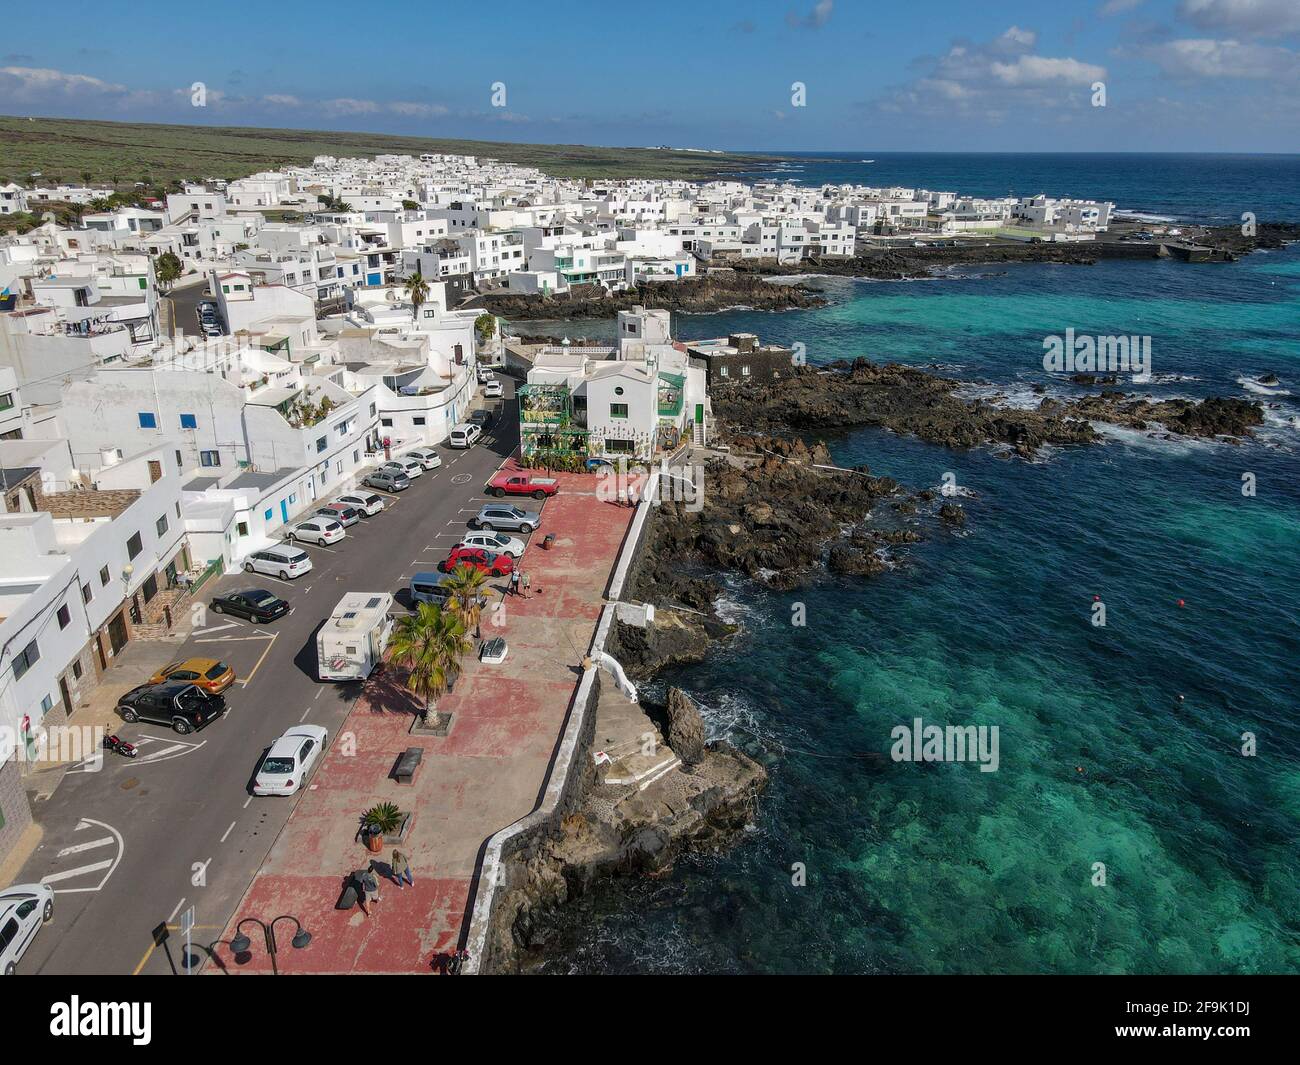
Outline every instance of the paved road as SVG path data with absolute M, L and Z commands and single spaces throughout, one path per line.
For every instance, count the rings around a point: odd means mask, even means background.
M 290 585 L 262 575 L 229 576 L 203 592 L 258 586 L 272 589 L 293 604 L 292 614 L 264 627 L 210 614 L 178 652 L 222 658 L 235 666 L 241 680 L 227 694 L 230 713 L 206 729 L 182 738 L 157 725 L 123 725 L 119 734 L 142 747 L 136 761 L 109 755 L 100 772 L 70 772 L 51 799 L 35 812 L 45 832 L 43 842 L 16 879 L 20 882 L 47 880 L 56 891 L 54 921 L 40 932 L 19 967 L 23 973 L 94 974 L 168 973 L 169 961 L 163 950 L 152 950 L 151 930 L 165 921 L 175 926 L 193 905 L 195 941 L 211 942 L 225 925 L 298 799 L 253 797 L 251 779 L 264 751 L 287 727 L 303 722 L 326 726 L 332 742 L 358 692 L 358 685 L 320 684 L 315 677 L 315 632 L 345 591 L 400 590 L 416 570 L 431 570 L 464 531 L 466 519 L 482 505 L 485 479 L 516 446 L 518 435 L 512 382 L 505 378 L 507 398 L 480 444 L 467 452 L 441 448 L 444 466 L 419 478 L 378 515 L 349 530 L 347 538 L 330 549 L 304 545 L 313 557 L 314 570 Z M 172 958 L 183 971 L 183 938 L 173 931 Z
M 170 311 L 165 308 L 161 316 L 161 325 L 164 333 L 170 336 L 174 329 L 194 337 L 202 337 L 202 328 L 198 314 L 198 305 L 201 301 L 210 300 L 206 284 L 191 284 L 184 287 L 174 288 L 170 295 L 164 297 L 164 303 L 170 306 Z

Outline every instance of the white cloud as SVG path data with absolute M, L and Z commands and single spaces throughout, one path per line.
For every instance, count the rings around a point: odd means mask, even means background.
M 793 28 L 819 29 L 830 20 L 833 10 L 833 0 L 819 0 L 807 15 L 801 16 L 794 11 L 790 11 L 786 17 L 787 24 Z
M 9 66 L 0 68 L 0 86 L 4 86 L 5 94 L 19 99 L 46 98 L 53 96 L 82 96 L 121 97 L 129 94 L 129 90 L 123 85 L 107 82 L 91 76 L 66 73 L 55 69 Z
M 1045 85 L 1054 83 L 1089 85 L 1105 76 L 1105 68 L 1070 58 L 1053 58 L 1037 56 L 1021 56 L 1013 63 L 994 62 L 991 69 L 996 79 L 1010 86 L 1027 85 Z
M 1178 15 L 1203 30 L 1220 31 L 1248 36 L 1281 36 L 1300 31 L 1300 2 L 1296 0 L 1179 0 Z
M 1282 47 L 1230 40 L 1200 39 L 1181 39 L 1146 48 L 1142 54 L 1159 65 L 1164 74 L 1181 78 L 1221 78 L 1259 80 L 1282 80 L 1300 78 L 1300 54 Z
M 1145 0 L 1106 0 L 1099 9 L 1099 13 L 1102 17 L 1106 17 L 1122 13 L 1133 9 L 1141 5 Z

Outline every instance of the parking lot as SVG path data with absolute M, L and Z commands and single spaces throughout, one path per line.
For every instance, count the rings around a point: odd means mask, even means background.
M 107 754 L 100 770 L 91 765 L 74 767 L 51 798 L 33 809 L 45 838 L 15 880 L 47 882 L 55 891 L 55 920 L 38 934 L 20 967 L 25 973 L 162 973 L 186 967 L 174 932 L 171 953 L 152 947 L 151 930 L 164 922 L 175 926 L 193 908 L 193 940 L 216 937 L 265 857 L 297 799 L 253 797 L 250 783 L 265 750 L 290 726 L 308 722 L 328 728 L 331 742 L 360 690 L 360 684 L 322 684 L 316 679 L 316 632 L 345 592 L 391 592 L 404 610 L 408 582 L 415 572 L 433 570 L 466 531 L 466 522 L 486 500 L 483 484 L 518 443 L 513 383 L 506 379 L 506 399 L 493 402 L 497 415 L 477 445 L 466 452 L 438 446 L 443 466 L 425 473 L 399 494 L 385 494 L 385 510 L 349 529 L 343 541 L 327 547 L 300 543 L 312 558 L 312 571 L 290 582 L 265 574 L 235 574 L 206 585 L 195 600 L 206 605 L 214 595 L 262 587 L 289 601 L 292 613 L 263 625 L 209 611 L 172 656 L 216 658 L 233 666 L 239 678 L 226 693 L 229 710 L 223 718 L 193 734 L 179 737 L 162 725 L 122 723 L 118 734 L 141 748 L 134 761 Z M 103 681 L 114 684 L 112 669 Z

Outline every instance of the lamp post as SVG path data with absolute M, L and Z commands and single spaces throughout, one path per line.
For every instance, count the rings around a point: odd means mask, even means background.
M 251 922 L 257 925 L 263 932 L 265 945 L 272 963 L 273 975 L 278 975 L 277 954 L 277 942 L 274 930 L 276 924 L 282 920 L 292 920 L 297 928 L 291 942 L 294 949 L 303 949 L 308 945 L 312 937 L 297 918 L 290 915 L 281 915 L 266 923 L 255 917 L 247 917 L 236 924 L 236 933 L 230 944 L 231 953 L 236 955 L 248 952 L 251 946 L 251 940 L 241 930 L 244 924 Z

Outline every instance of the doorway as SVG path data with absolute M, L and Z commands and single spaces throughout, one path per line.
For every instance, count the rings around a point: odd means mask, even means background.
M 109 623 L 108 630 L 110 645 L 113 657 L 118 655 L 129 639 L 124 612 L 120 610 Z

